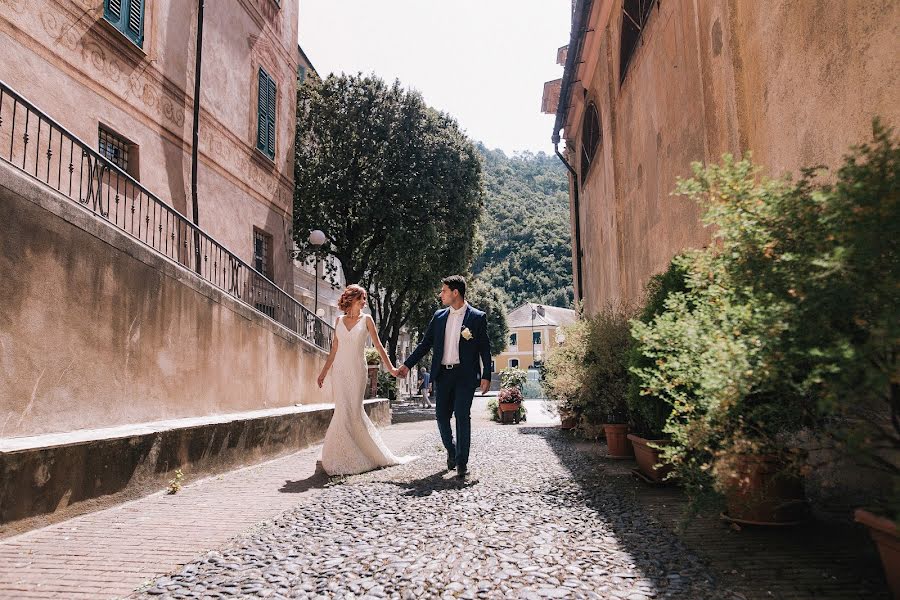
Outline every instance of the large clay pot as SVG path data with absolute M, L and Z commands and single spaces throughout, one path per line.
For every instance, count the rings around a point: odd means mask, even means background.
M 658 448 L 668 444 L 668 440 L 650 440 L 630 433 L 627 437 L 632 443 L 633 448 L 638 467 L 643 475 L 655 482 L 662 482 L 666 475 L 672 470 L 672 466 L 667 464 L 661 464 L 660 455 L 661 451 Z
M 732 477 L 723 483 L 727 509 L 726 518 L 741 523 L 755 525 L 785 525 L 798 523 L 808 519 L 808 506 L 805 500 L 803 481 L 799 476 L 785 472 L 783 463 L 774 455 L 740 455 L 735 458 L 735 471 Z
M 500 402 L 499 404 L 500 418 L 501 423 L 518 423 L 519 419 L 518 415 L 520 406 L 520 403 L 506 402 Z
M 368 383 L 365 398 L 368 399 L 376 397 L 377 389 L 378 382 L 377 380 L 379 369 L 378 365 L 367 365 L 368 377 Z
M 890 519 L 876 515 L 863 509 L 856 509 L 855 514 L 855 520 L 867 526 L 871 536 L 877 545 L 888 584 L 895 598 L 900 598 L 900 540 L 896 523 Z
M 627 437 L 628 426 L 624 424 L 606 424 L 603 426 L 607 443 L 609 458 L 631 458 L 634 454 L 630 443 Z

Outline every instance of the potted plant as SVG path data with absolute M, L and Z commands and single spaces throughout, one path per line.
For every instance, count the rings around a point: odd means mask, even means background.
M 672 407 L 662 398 L 644 390 L 636 373 L 639 369 L 652 366 L 654 360 L 644 353 L 639 340 L 633 340 L 628 356 L 629 371 L 631 375 L 628 384 L 627 403 L 634 432 L 627 434 L 632 444 L 638 466 L 636 474 L 646 481 L 657 483 L 661 483 L 672 470 L 672 466 L 661 458 L 662 450 L 669 442 L 668 436 L 663 432 Z M 666 271 L 652 277 L 645 288 L 644 305 L 636 320 L 644 324 L 651 323 L 656 316 L 664 312 L 666 298 L 671 294 L 684 292 L 686 287 L 684 267 L 673 260 Z
M 609 458 L 630 458 L 634 453 L 627 437 L 629 417 L 626 396 L 629 381 L 628 356 L 631 340 L 629 321 L 630 313 L 626 306 L 609 304 L 588 320 L 588 334 L 582 395 L 586 395 L 584 417 L 588 425 L 602 428 L 606 438 Z
M 376 397 L 378 388 L 378 382 L 379 366 L 381 359 L 377 350 L 373 347 L 367 347 L 365 350 L 365 359 L 367 367 L 368 379 L 368 383 L 366 391 L 366 397 L 367 399 Z
M 579 428 L 584 406 L 581 391 L 584 378 L 585 358 L 587 347 L 588 329 L 586 320 L 579 313 L 579 319 L 561 329 L 565 340 L 548 356 L 544 365 L 544 390 L 546 397 L 544 408 L 547 413 L 560 416 L 562 429 L 575 429 Z
M 511 422 L 518 423 L 526 418 L 526 410 L 524 404 L 524 398 L 521 389 L 527 380 L 527 372 L 517 368 L 508 368 L 499 372 L 501 390 L 497 398 L 488 401 L 488 409 L 491 414 L 492 420 L 505 423 Z
M 518 424 L 521 418 L 520 411 L 523 411 L 523 396 L 519 387 L 513 386 L 500 389 L 498 397 L 498 408 L 500 416 L 500 422 L 505 423 L 512 422 Z

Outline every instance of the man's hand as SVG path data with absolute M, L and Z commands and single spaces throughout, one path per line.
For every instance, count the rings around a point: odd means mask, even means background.
M 480 388 L 482 393 L 482 395 L 486 395 L 488 392 L 490 388 L 490 380 L 486 379 L 482 379 L 481 382 Z
M 401 365 L 397 370 L 397 377 L 402 378 L 407 376 L 409 372 L 409 368 L 405 365 Z

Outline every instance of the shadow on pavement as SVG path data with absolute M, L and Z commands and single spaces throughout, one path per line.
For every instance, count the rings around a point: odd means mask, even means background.
M 746 527 L 739 531 L 731 530 L 713 513 L 704 513 L 684 523 L 686 499 L 682 490 L 674 486 L 652 487 L 636 480 L 629 471 L 636 463 L 606 458 L 602 444 L 583 442 L 559 428 L 529 427 L 518 430 L 521 434 L 543 437 L 580 488 L 584 501 L 610 524 L 617 540 L 634 558 L 635 564 L 665 597 L 678 596 L 666 564 L 671 558 L 657 554 L 658 547 L 688 550 L 701 558 L 707 572 L 736 593 L 733 598 L 788 598 L 792 599 L 889 598 L 878 561 L 864 535 L 850 524 L 813 522 L 792 528 L 762 528 Z
M 470 474 L 465 480 L 460 480 L 456 479 L 455 474 L 451 475 L 449 471 L 443 469 L 433 474 L 416 480 L 408 481 L 388 481 L 384 482 L 407 490 L 401 495 L 409 497 L 426 497 L 437 491 L 457 490 L 467 488 L 477 484 L 479 481 Z
M 322 469 L 317 469 L 315 473 L 306 479 L 294 481 L 287 480 L 283 486 L 279 488 L 279 492 L 286 493 L 303 493 L 316 488 L 324 488 L 329 482 L 329 477 Z

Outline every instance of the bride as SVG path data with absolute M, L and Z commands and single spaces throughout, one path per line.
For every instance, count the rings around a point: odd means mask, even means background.
M 378 468 L 406 463 L 417 457 L 397 457 L 387 447 L 363 408 L 363 404 L 367 375 L 367 366 L 365 360 L 365 346 L 367 338 L 371 338 L 385 365 L 392 375 L 396 376 L 397 372 L 390 360 L 378 336 L 372 318 L 361 312 L 366 302 L 366 290 L 360 286 L 353 284 L 345 289 L 338 302 L 338 308 L 345 313 L 337 319 L 330 353 L 317 381 L 319 388 L 323 387 L 326 377 L 333 367 L 331 385 L 334 413 L 325 437 L 321 460 L 322 466 L 329 475 L 349 475 L 361 473 Z

